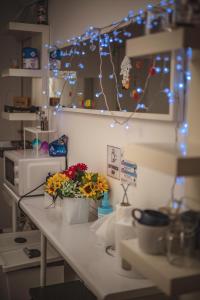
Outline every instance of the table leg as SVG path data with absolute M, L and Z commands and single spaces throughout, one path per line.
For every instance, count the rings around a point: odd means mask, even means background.
M 41 254 L 40 271 L 40 286 L 42 287 L 46 286 L 46 268 L 47 252 L 47 240 L 45 236 L 44 236 L 42 232 L 41 235 Z
M 17 209 L 16 204 L 14 201 L 12 204 L 12 232 L 16 232 L 17 230 Z

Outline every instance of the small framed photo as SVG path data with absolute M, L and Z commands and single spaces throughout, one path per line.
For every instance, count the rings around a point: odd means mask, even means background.
M 107 175 L 116 179 L 120 180 L 120 176 L 121 162 L 121 148 L 115 147 L 116 146 L 107 145 Z

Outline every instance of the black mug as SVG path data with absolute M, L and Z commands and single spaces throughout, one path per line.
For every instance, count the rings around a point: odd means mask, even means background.
M 156 210 L 146 209 L 145 210 L 139 209 L 133 209 L 132 211 L 132 215 L 135 220 L 139 223 L 143 225 L 152 226 L 168 226 L 170 222 L 170 220 L 169 216 L 161 212 Z

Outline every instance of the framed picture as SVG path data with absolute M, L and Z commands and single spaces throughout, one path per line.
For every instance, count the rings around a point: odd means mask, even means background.
M 107 145 L 107 175 L 116 179 L 120 180 L 120 176 L 121 160 L 121 149 L 117 147 L 109 145 Z

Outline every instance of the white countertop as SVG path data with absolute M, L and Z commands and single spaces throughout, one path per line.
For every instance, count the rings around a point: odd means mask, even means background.
M 120 300 L 128 298 L 127 295 L 133 297 L 131 298 L 147 295 L 157 294 L 158 291 L 149 280 L 133 279 L 128 278 L 118 275 L 115 270 L 115 259 L 106 254 L 102 246 L 98 245 L 96 236 L 90 229 L 90 223 L 83 224 L 69 225 L 62 220 L 62 215 L 60 210 L 56 208 L 44 209 L 43 198 L 42 196 L 37 198 L 27 198 L 22 200 L 21 205 L 22 208 L 43 233 L 52 244 L 83 280 L 87 286 L 91 289 L 94 294 L 101 299 L 109 299 L 109 295 L 112 295 L 112 299 L 120 299 Z
M 33 198 L 24 198 L 20 204 L 24 211 L 57 250 L 76 272 L 94 294 L 100 299 L 109 299 L 116 300 L 131 299 L 148 295 L 156 295 L 161 292 L 154 286 L 152 282 L 146 279 L 132 279 L 117 274 L 115 262 L 114 258 L 105 253 L 103 247 L 98 244 L 96 236 L 90 229 L 90 223 L 69 225 L 64 222 L 60 208 L 44 208 L 43 197 L 35 197 Z M 5 185 L 4 186 L 16 203 L 19 198 Z

